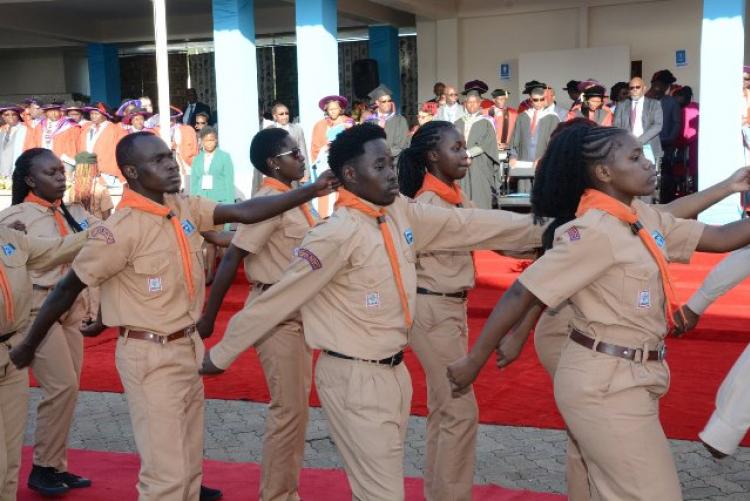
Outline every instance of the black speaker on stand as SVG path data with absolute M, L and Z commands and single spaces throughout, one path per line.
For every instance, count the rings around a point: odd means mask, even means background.
M 352 79 L 354 96 L 359 99 L 368 99 L 368 93 L 375 89 L 380 84 L 378 66 L 377 61 L 373 59 L 361 59 L 352 62 Z

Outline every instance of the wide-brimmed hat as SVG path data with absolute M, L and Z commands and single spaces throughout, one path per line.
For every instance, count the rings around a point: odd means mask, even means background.
M 88 112 L 95 111 L 100 113 L 107 117 L 108 119 L 112 119 L 112 114 L 104 103 L 99 102 L 92 106 L 87 106 L 83 108 L 83 111 Z
M 487 92 L 489 88 L 487 84 L 480 80 L 472 80 L 464 84 L 464 89 L 461 95 L 466 95 L 471 92 L 476 92 L 481 95 Z
M 583 96 L 587 99 L 593 97 L 598 97 L 602 98 L 606 97 L 606 90 L 603 86 L 599 85 L 594 85 L 587 88 L 583 91 Z
M 568 91 L 579 91 L 579 84 L 582 82 L 575 80 L 569 80 L 563 88 L 563 90 Z
M 153 115 L 146 110 L 142 108 L 138 108 L 123 117 L 122 122 L 126 125 L 131 125 L 132 119 L 136 116 L 141 116 L 145 119 L 148 119 Z
M 546 90 L 548 87 L 546 83 L 540 82 L 536 80 L 533 80 L 525 83 L 524 88 L 523 94 L 529 94 L 535 89 L 539 89 Z
M 141 108 L 142 104 L 140 100 L 136 99 L 130 99 L 132 100 L 127 100 L 122 103 L 118 108 L 114 114 L 121 117 L 125 116 L 125 110 L 131 105 L 137 108 Z
M 348 101 L 345 97 L 337 95 L 332 95 L 322 98 L 319 102 L 319 108 L 324 112 L 328 103 L 334 101 L 338 102 L 342 109 L 346 109 L 348 106 Z
M 64 104 L 61 102 L 48 102 L 50 103 L 45 103 L 40 106 L 43 111 L 46 111 L 54 109 L 58 109 L 62 110 L 64 108 Z
M 17 105 L 13 104 L 0 104 L 0 114 L 6 111 L 13 111 L 20 115 L 24 110 L 23 108 Z

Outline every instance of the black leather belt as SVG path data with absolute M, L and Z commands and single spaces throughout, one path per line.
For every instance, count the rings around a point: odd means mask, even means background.
M 468 297 L 468 291 L 465 290 L 463 291 L 452 293 L 442 293 L 431 291 L 427 289 L 421 287 L 417 287 L 417 294 L 430 295 L 446 297 L 450 298 L 465 299 Z
M 0 335 L 0 343 L 2 343 L 7 341 L 14 336 L 17 332 L 18 331 L 12 331 L 12 332 L 2 335 Z
M 642 348 L 634 348 L 624 347 L 600 341 L 596 346 L 595 351 L 617 357 L 629 360 L 644 361 L 661 361 L 665 359 L 666 355 L 666 345 L 662 344 L 661 348 L 657 350 L 652 350 L 645 353 Z M 571 340 L 584 347 L 593 350 L 596 340 L 577 330 L 572 330 L 570 337 Z
M 330 356 L 341 359 L 357 361 L 371 363 L 371 364 L 386 365 L 392 367 L 399 365 L 403 360 L 403 350 L 394 355 L 390 357 L 384 359 L 378 360 L 373 360 L 363 359 L 346 355 L 336 352 L 328 350 L 324 350 L 324 353 Z

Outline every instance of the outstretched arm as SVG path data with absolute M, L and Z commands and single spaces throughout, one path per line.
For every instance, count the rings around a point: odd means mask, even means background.
M 235 222 L 249 224 L 256 223 L 280 214 L 307 202 L 313 198 L 326 195 L 338 187 L 339 183 L 332 171 L 326 171 L 314 182 L 282 194 L 263 197 L 258 197 L 232 204 L 221 204 L 216 206 L 214 213 L 214 224 L 221 224 Z
M 696 250 L 706 252 L 720 253 L 733 251 L 745 246 L 750 245 L 750 219 L 746 219 L 719 226 L 705 226 L 697 246 Z
M 736 171 L 728 178 L 704 190 L 677 199 L 667 204 L 654 206 L 658 211 L 670 213 L 676 217 L 681 218 L 694 218 L 701 212 L 729 196 L 735 193 L 750 190 L 750 167 L 742 167 Z
M 26 367 L 31 364 L 36 350 L 43 340 L 54 323 L 66 312 L 71 308 L 79 294 L 86 286 L 78 277 L 74 271 L 70 270 L 56 286 L 44 302 L 28 332 L 23 342 L 13 348 L 10 354 L 10 358 L 19 369 Z

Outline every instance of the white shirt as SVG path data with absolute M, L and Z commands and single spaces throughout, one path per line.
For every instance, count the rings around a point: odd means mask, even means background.
M 642 97 L 637 100 L 632 100 L 631 110 L 629 110 L 632 117 L 632 110 L 635 109 L 635 122 L 631 124 L 633 136 L 639 137 L 643 135 L 643 122 L 642 115 L 643 109 L 644 97 Z

